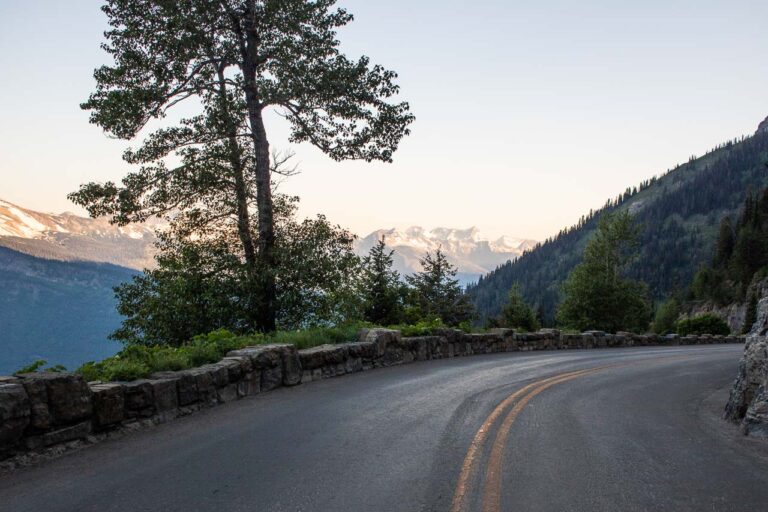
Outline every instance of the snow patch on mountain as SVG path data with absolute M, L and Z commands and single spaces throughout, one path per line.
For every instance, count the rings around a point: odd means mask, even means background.
M 23 253 L 42 258 L 64 260 L 84 260 L 110 263 L 140 270 L 153 265 L 155 230 L 154 223 L 125 226 L 121 227 L 110 224 L 107 218 L 94 219 L 69 213 L 56 214 L 42 213 L 26 209 L 0 199 L 0 245 Z
M 377 230 L 356 242 L 355 249 L 358 254 L 365 255 L 383 237 L 387 246 L 396 251 L 393 256 L 395 269 L 405 276 L 421 270 L 420 259 L 428 252 L 434 252 L 439 248 L 444 252 L 451 263 L 457 267 L 460 281 L 465 284 L 476 280 L 479 276 L 489 272 L 509 260 L 514 260 L 537 243 L 533 240 L 508 236 L 492 239 L 483 236 L 477 227 L 461 229 L 439 227 L 429 230 L 419 226 L 413 226 L 401 231 L 394 228 Z

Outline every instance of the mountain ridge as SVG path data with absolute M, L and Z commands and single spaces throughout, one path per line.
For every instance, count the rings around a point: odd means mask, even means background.
M 577 224 L 566 229 L 526 252 L 513 262 L 503 264 L 481 278 L 468 292 L 481 317 L 480 321 L 497 314 L 506 301 L 509 289 L 517 282 L 526 301 L 543 312 L 545 323 L 553 324 L 556 305 L 560 302 L 561 286 L 570 271 L 580 262 L 583 250 L 596 228 L 599 216 L 607 212 L 626 209 L 632 213 L 642 228 L 639 243 L 639 254 L 627 268 L 625 274 L 648 284 L 655 300 L 686 289 L 698 267 L 710 259 L 718 225 L 723 217 L 737 213 L 749 189 L 759 189 L 768 185 L 766 166 L 768 159 L 768 129 L 759 129 L 754 135 L 724 143 L 700 158 L 692 157 L 688 163 L 678 166 L 659 177 L 649 179 L 607 203 L 604 207 L 581 218 Z
M 55 214 L 39 212 L 21 207 L 0 198 L 0 247 L 6 247 L 25 254 L 46 259 L 65 261 L 88 261 L 108 263 L 137 270 L 153 267 L 155 234 L 154 229 L 159 221 L 151 221 L 141 225 L 118 226 L 112 224 L 105 218 L 94 219 L 69 213 Z

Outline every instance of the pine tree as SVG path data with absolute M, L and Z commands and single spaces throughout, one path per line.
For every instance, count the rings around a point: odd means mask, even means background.
M 434 254 L 428 253 L 420 261 L 423 271 L 406 277 L 407 282 L 412 288 L 409 300 L 416 309 L 421 319 L 430 320 L 437 318 L 449 326 L 456 326 L 471 319 L 473 309 L 467 297 L 463 292 L 455 276 L 457 272 L 447 259 L 444 253 L 438 248 Z
M 504 307 L 498 319 L 499 326 L 523 330 L 527 332 L 531 332 L 536 331 L 540 328 L 540 324 L 535 315 L 532 309 L 524 300 L 520 292 L 519 286 L 516 283 L 510 290 L 507 303 Z
M 368 255 L 362 261 L 362 273 L 360 281 L 360 293 L 363 304 L 363 319 L 378 325 L 392 325 L 400 323 L 402 315 L 402 284 L 399 273 L 392 269 L 394 250 L 387 250 L 384 238 L 381 238 L 371 249 Z
M 722 267 L 728 262 L 733 252 L 735 245 L 735 240 L 734 231 L 730 217 L 726 216 L 721 222 L 716 245 L 716 254 L 713 262 L 715 267 Z

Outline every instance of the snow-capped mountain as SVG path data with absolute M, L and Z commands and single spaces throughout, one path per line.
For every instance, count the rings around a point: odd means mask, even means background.
M 32 256 L 66 261 L 79 260 L 110 263 L 134 269 L 142 269 L 153 265 L 153 257 L 154 227 L 150 224 L 121 227 L 110 224 L 106 218 L 95 219 L 79 216 L 71 213 L 53 214 L 37 212 L 20 207 L 0 199 L 0 245 Z
M 380 229 L 357 241 L 355 249 L 358 254 L 365 255 L 376 242 L 383 237 L 387 246 L 395 251 L 393 256 L 395 269 L 402 274 L 406 275 L 422 270 L 419 261 L 426 252 L 433 252 L 439 248 L 445 253 L 450 262 L 458 268 L 460 281 L 464 284 L 475 280 L 481 275 L 489 272 L 508 260 L 514 260 L 526 250 L 533 247 L 537 242 L 532 240 L 504 236 L 497 239 L 484 238 L 476 227 L 465 229 L 439 228 L 428 230 L 418 226 L 414 226 L 402 231 L 395 229 Z

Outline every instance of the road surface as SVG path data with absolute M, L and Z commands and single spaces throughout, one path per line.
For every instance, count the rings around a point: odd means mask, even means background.
M 768 511 L 768 443 L 745 438 L 718 418 L 743 348 L 739 345 L 713 346 L 621 349 L 499 354 L 425 362 L 377 370 L 275 391 L 218 407 L 116 440 L 108 441 L 39 465 L 0 476 L 0 510 L 4 512 L 49 511 L 335 511 L 486 511 Z

